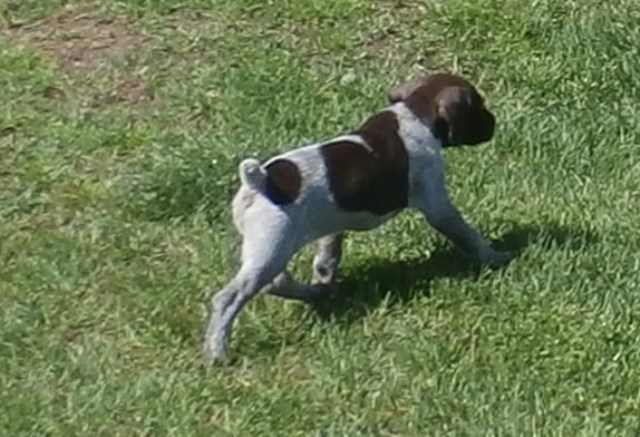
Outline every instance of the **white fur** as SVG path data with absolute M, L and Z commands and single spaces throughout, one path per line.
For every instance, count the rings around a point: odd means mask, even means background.
M 320 149 L 325 144 L 345 140 L 357 143 L 370 150 L 370 146 L 358 135 L 347 135 L 286 152 L 269 160 L 262 166 L 254 159 L 244 160 L 240 165 L 241 186 L 233 201 L 233 215 L 236 226 L 243 236 L 242 266 L 233 280 L 214 297 L 205 346 L 206 358 L 212 362 L 224 358 L 231 327 L 236 316 L 242 307 L 252 296 L 265 287 L 273 294 L 303 300 L 317 292 L 318 288 L 296 282 L 286 271 L 286 263 L 302 247 L 311 241 L 318 240 L 318 251 L 314 260 L 317 284 L 327 284 L 333 279 L 339 260 L 340 233 L 349 230 L 363 230 L 375 228 L 394 216 L 398 211 L 382 216 L 364 212 L 345 212 L 338 207 L 329 186 L 327 171 Z M 399 126 L 399 134 L 407 151 L 409 160 L 409 188 L 408 205 L 421 211 L 430 224 L 481 261 L 498 264 L 507 260 L 507 255 L 496 251 L 472 228 L 467 224 L 449 200 L 445 183 L 445 169 L 440 142 L 432 133 L 403 103 L 399 102 L 385 109 L 396 114 Z M 275 205 L 261 192 L 266 176 L 263 166 L 280 157 L 294 162 L 300 170 L 302 182 L 296 202 L 282 206 Z

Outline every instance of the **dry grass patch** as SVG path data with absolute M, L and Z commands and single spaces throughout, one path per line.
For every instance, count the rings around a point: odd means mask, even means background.
M 65 90 L 51 88 L 46 97 L 57 98 L 71 95 L 85 101 L 85 105 L 93 107 L 114 104 L 121 104 L 129 106 L 144 106 L 153 100 L 154 96 L 141 77 L 145 71 L 145 66 L 132 64 L 119 69 L 112 64 L 117 61 L 126 60 L 132 53 L 144 49 L 145 38 L 135 30 L 129 19 L 123 16 L 109 16 L 102 13 L 99 4 L 91 2 L 66 5 L 44 19 L 25 25 L 10 26 L 4 33 L 11 39 L 22 45 L 40 50 L 53 59 L 68 83 Z

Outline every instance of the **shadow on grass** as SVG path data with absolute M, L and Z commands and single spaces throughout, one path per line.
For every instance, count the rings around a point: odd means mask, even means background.
M 419 296 L 430 296 L 430 282 L 439 278 L 468 279 L 478 279 L 482 273 L 492 274 L 492 269 L 482 266 L 463 255 L 451 246 L 438 246 L 429 258 L 419 258 L 398 262 L 382 262 L 372 265 L 362 265 L 344 275 L 331 294 L 321 301 L 314 305 L 313 309 L 322 320 L 335 320 L 349 324 L 367 315 L 385 302 L 391 307 L 405 304 Z M 555 224 L 535 225 L 527 225 L 511 224 L 512 229 L 493 242 L 494 248 L 515 252 L 516 256 L 510 263 L 517 262 L 519 255 L 527 247 L 534 244 L 546 249 L 560 246 L 573 250 L 578 250 L 594 243 L 599 239 L 591 231 L 570 228 Z

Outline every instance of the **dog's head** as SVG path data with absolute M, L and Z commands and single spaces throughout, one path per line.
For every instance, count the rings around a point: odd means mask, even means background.
M 495 116 L 485 107 L 483 98 L 470 82 L 458 76 L 445 73 L 436 73 L 420 78 L 414 79 L 391 90 L 388 95 L 388 99 L 392 104 L 402 100 L 409 109 L 429 125 L 434 132 L 443 142 L 443 146 L 475 145 L 490 140 L 493 135 L 495 127 Z

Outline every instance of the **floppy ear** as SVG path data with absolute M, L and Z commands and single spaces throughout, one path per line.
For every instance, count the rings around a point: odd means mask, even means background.
M 493 135 L 495 124 L 495 118 L 484 106 L 481 97 L 471 89 L 466 87 L 453 86 L 444 88 L 438 95 L 436 101 L 438 118 L 447 124 L 448 146 L 463 145 L 473 145 L 490 140 Z
M 427 77 L 422 77 L 420 78 L 416 78 L 409 81 L 390 90 L 387 96 L 389 103 L 392 104 L 405 99 L 410 95 L 418 88 L 425 84 L 427 81 Z

